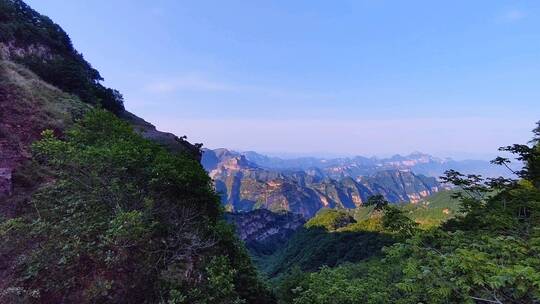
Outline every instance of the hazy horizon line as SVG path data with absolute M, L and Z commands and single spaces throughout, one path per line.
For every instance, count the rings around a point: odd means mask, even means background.
M 502 155 L 509 156 L 499 151 L 491 153 L 478 153 L 462 151 L 444 152 L 427 152 L 418 150 L 409 152 L 383 153 L 376 154 L 348 153 L 344 153 L 324 151 L 302 152 L 280 151 L 266 151 L 254 149 L 247 149 L 227 147 L 202 147 L 209 150 L 224 149 L 240 153 L 254 152 L 269 157 L 274 157 L 284 159 L 312 158 L 321 159 L 353 158 L 355 157 L 374 158 L 381 159 L 390 158 L 394 156 L 409 156 L 413 154 L 424 154 L 441 159 L 449 159 L 457 161 L 477 160 L 486 161 L 490 161 L 497 156 Z

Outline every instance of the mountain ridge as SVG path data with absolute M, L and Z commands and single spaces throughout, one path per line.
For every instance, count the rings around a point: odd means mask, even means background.
M 287 211 L 300 214 L 307 218 L 314 216 L 319 209 L 326 208 L 356 208 L 362 205 L 371 195 L 381 194 L 389 201 L 395 203 L 408 201 L 415 202 L 438 191 L 443 188 L 435 178 L 416 174 L 408 169 L 389 169 L 383 168 L 365 175 L 338 175 L 328 174 L 324 169 L 313 167 L 307 170 L 289 169 L 269 169 L 261 167 L 251 158 L 243 154 L 225 149 L 210 150 L 204 149 L 201 163 L 214 181 L 215 189 L 222 194 L 222 202 L 229 211 L 241 212 L 261 208 L 277 211 Z
M 368 157 L 359 155 L 355 156 L 330 158 L 326 157 L 303 157 L 283 158 L 274 156 L 270 156 L 253 151 L 239 151 L 229 150 L 229 153 L 245 156 L 247 160 L 251 161 L 263 168 L 270 169 L 291 169 L 306 170 L 314 168 L 319 168 L 336 177 L 340 174 L 351 175 L 357 174 L 362 175 L 368 174 L 381 169 L 411 169 L 416 173 L 436 177 L 443 175 L 446 170 L 453 169 L 465 173 L 479 173 L 487 177 L 509 176 L 510 172 L 499 166 L 496 166 L 485 160 L 470 159 L 460 160 L 456 160 L 449 157 L 437 157 L 424 152 L 414 151 L 405 155 L 397 154 L 387 157 L 382 157 L 372 156 Z

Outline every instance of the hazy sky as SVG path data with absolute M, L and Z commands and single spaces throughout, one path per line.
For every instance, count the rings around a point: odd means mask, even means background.
M 121 91 L 125 95 L 127 109 L 166 130 L 212 148 L 223 147 L 264 152 L 301 154 L 368 155 L 386 155 L 417 150 L 442 156 L 467 157 L 489 157 L 502 145 L 526 142 L 536 121 L 540 119 L 540 1 L 396 1 L 373 0 L 359 1 L 205 1 L 145 0 L 26 0 L 31 6 L 60 24 L 70 35 L 76 48 L 101 72 L 106 84 Z

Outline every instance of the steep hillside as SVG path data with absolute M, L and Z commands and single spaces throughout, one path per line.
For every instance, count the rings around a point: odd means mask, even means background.
M 226 219 L 235 226 L 237 233 L 252 255 L 257 256 L 270 254 L 284 245 L 289 239 L 305 222 L 302 216 L 296 214 L 284 212 L 280 213 L 276 213 L 265 209 L 258 209 L 249 212 L 235 213 L 230 213 L 226 214 Z
M 372 175 L 359 177 L 358 181 L 369 189 L 371 193 L 382 194 L 389 202 L 410 202 L 415 203 L 424 198 L 442 189 L 442 188 L 435 178 L 422 175 L 416 174 L 408 170 L 388 170 L 384 171 L 380 171 Z
M 59 139 L 51 129 L 43 133 L 43 138 L 33 144 L 32 155 L 36 166 L 44 171 L 48 182 L 36 191 L 23 211 L 12 217 L 0 219 L 0 303 L 38 302 L 43 303 L 154 303 L 161 299 L 171 302 L 181 295 L 187 303 L 205 303 L 222 296 L 228 302 L 243 301 L 247 303 L 272 303 L 271 297 L 257 279 L 257 274 L 246 253 L 228 225 L 223 222 L 219 199 L 213 191 L 207 174 L 196 160 L 184 154 L 172 153 L 155 143 L 143 138 L 128 124 L 104 110 L 91 110 Z
M 116 114 L 124 109 L 121 95 L 116 91 L 99 84 L 103 79 L 97 70 L 93 68 L 73 46 L 69 37 L 62 28 L 47 17 L 40 14 L 32 9 L 21 0 L 1 0 L 0 5 L 0 55 L 3 59 L 15 61 L 26 66 L 47 82 L 66 92 L 79 96 L 83 101 L 93 105 L 100 105 Z
M 392 231 L 384 227 L 384 212 L 377 212 L 371 207 L 361 207 L 354 209 L 322 209 L 291 237 L 285 246 L 281 245 L 276 252 L 269 255 L 259 257 L 258 262 L 267 274 L 273 277 L 278 277 L 296 267 L 306 271 L 314 271 L 325 265 L 333 266 L 348 262 L 360 261 L 381 253 L 381 248 L 391 244 L 397 240 Z M 444 190 L 423 199 L 415 204 L 402 204 L 391 206 L 408 218 L 417 223 L 419 228 L 427 230 L 440 225 L 459 214 L 460 202 L 452 196 L 457 190 Z
M 131 124 L 137 132 L 174 152 L 186 152 L 196 159 L 200 158 L 199 148 L 172 134 L 158 131 L 154 126 L 124 109 L 122 97 L 119 92 L 101 85 L 102 78 L 73 46 L 69 37 L 60 27 L 48 18 L 33 10 L 23 2 L 18 0 L 0 0 L 0 204 L 0 211 L 13 212 L 14 204 L 7 206 L 2 200 L 14 194 L 12 201 L 24 200 L 39 181 L 30 181 L 25 173 L 16 170 L 30 158 L 29 144 L 39 138 L 42 130 L 51 129 L 60 135 L 77 119 L 90 109 L 100 107 L 108 109 Z
M 31 71 L 44 81 L 62 91 L 77 97 L 81 101 L 95 107 L 102 107 L 131 123 L 140 134 L 159 143 L 176 152 L 187 152 L 200 159 L 199 148 L 172 134 L 157 131 L 153 125 L 125 110 L 123 98 L 119 91 L 101 85 L 103 78 L 97 70 L 93 68 L 73 46 L 71 40 L 62 28 L 47 17 L 40 14 L 20 0 L 0 0 L 0 60 L 8 60 L 22 65 Z M 10 115 L 6 108 L 5 115 Z M 48 97 L 43 95 L 42 99 Z
M 29 176 L 17 169 L 28 162 L 31 156 L 30 144 L 40 137 L 40 133 L 46 129 L 51 129 L 60 134 L 92 107 L 82 102 L 78 97 L 64 92 L 43 81 L 36 75 L 23 66 L 8 61 L 0 60 L 0 172 L 3 172 L 0 176 L 0 213 L 12 215 L 19 208 L 18 203 L 22 200 L 26 199 L 36 186 L 38 182 L 35 172 Z
M 247 211 L 259 208 L 263 208 L 275 211 L 288 211 L 301 214 L 307 218 L 311 217 L 322 208 L 355 208 L 361 206 L 370 195 L 381 194 L 392 203 L 405 202 L 415 202 L 440 190 L 441 187 L 435 178 L 417 175 L 408 170 L 390 170 L 378 171 L 371 175 L 356 178 L 346 177 L 337 180 L 330 178 L 316 169 L 301 171 L 263 169 L 253 162 L 249 161 L 245 155 L 221 149 L 216 151 L 206 150 L 203 154 L 202 162 L 215 184 L 216 190 L 222 194 L 222 202 L 232 211 Z
M 37 138 L 44 129 L 52 129 L 59 132 L 72 124 L 76 118 L 80 118 L 91 107 L 81 101 L 78 97 L 66 93 L 43 81 L 31 71 L 20 65 L 7 61 L 0 61 L 0 135 L 2 156 L 0 160 L 0 167 L 12 168 L 19 162 L 29 155 L 28 145 Z
M 341 210 L 323 209 L 292 236 L 285 246 L 281 246 L 277 251 L 270 255 L 259 257 L 258 262 L 261 268 L 270 278 L 278 278 L 284 274 L 296 268 L 307 272 L 315 271 L 324 266 L 335 266 L 349 262 L 357 262 L 380 254 L 383 247 L 392 244 L 395 240 L 392 234 L 383 230 L 379 214 L 368 220 L 356 221 L 352 216 L 353 212 L 349 210 Z
M 122 98 L 118 92 L 100 85 L 101 77 L 73 47 L 67 34 L 48 18 L 37 13 L 20 0 L 0 0 L 0 303 L 275 303 L 273 297 L 261 281 L 246 251 L 229 224 L 224 221 L 220 201 L 199 161 L 199 147 L 171 134 L 159 132 L 151 124 L 124 110 Z

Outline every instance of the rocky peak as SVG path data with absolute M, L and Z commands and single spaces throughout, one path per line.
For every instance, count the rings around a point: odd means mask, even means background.
M 315 215 L 322 208 L 358 208 L 372 195 L 381 194 L 392 203 L 405 202 L 414 202 L 439 190 L 439 184 L 436 179 L 414 174 L 410 169 L 381 169 L 373 174 L 357 177 L 349 174 L 334 178 L 327 175 L 319 168 L 310 168 L 302 171 L 269 169 L 259 167 L 242 154 L 221 149 L 217 152 L 209 150 L 205 151 L 202 162 L 206 168 L 215 168 L 208 173 L 213 180 L 217 191 L 221 194 L 222 202 L 230 211 L 249 211 L 254 209 L 263 208 L 274 211 L 283 210 L 299 214 L 308 219 Z
M 212 150 L 204 148 L 206 149 L 202 149 L 202 154 L 201 163 L 205 169 L 205 170 L 209 172 L 216 169 L 220 165 L 232 158 L 239 156 L 239 154 L 235 152 L 222 148 Z
M 254 166 L 245 158 L 246 157 L 242 155 L 240 156 L 236 156 L 229 159 L 225 161 L 222 165 L 224 169 L 229 170 L 239 170 L 243 169 L 254 168 Z

